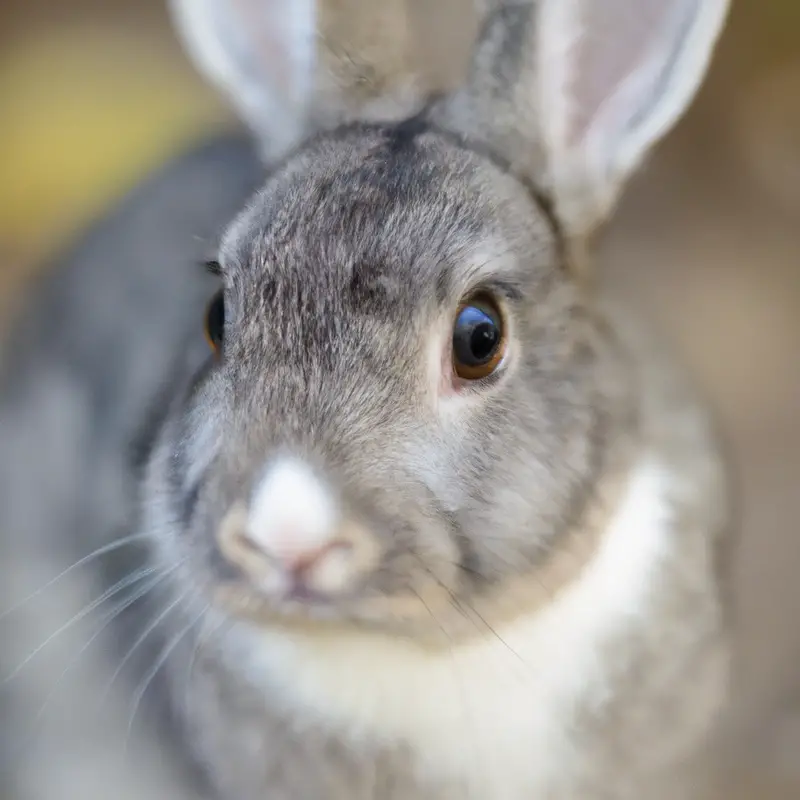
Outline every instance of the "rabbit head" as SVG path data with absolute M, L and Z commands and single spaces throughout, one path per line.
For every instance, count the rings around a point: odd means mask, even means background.
M 318 10 L 312 0 L 195 0 L 176 4 L 194 50 L 265 140 L 286 122 L 293 146 L 224 237 L 217 262 L 223 288 L 211 303 L 207 322 L 214 355 L 168 424 L 149 478 L 165 546 L 188 560 L 187 582 L 222 592 L 236 608 L 279 625 L 355 624 L 449 638 L 481 632 L 461 611 L 476 607 L 488 622 L 542 602 L 592 556 L 592 528 L 604 525 L 603 508 L 626 461 L 636 415 L 636 382 L 615 343 L 614 324 L 599 314 L 575 273 L 570 249 L 608 216 L 629 175 L 684 111 L 700 84 L 726 13 L 727 0 L 552 0 L 482 3 L 484 18 L 465 84 L 404 121 L 399 103 L 378 121 L 365 110 L 379 96 L 345 80 L 342 119 L 364 112 L 364 120 L 341 125 L 309 125 L 317 95 L 336 83 L 315 58 Z

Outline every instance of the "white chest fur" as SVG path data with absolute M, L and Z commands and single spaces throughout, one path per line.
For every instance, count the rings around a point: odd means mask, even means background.
M 469 775 L 474 797 L 515 800 L 530 796 L 531 788 L 555 788 L 578 756 L 570 747 L 569 726 L 572 708 L 601 701 L 608 690 L 609 667 L 598 657 L 605 639 L 645 624 L 652 578 L 670 547 L 669 514 L 663 490 L 670 476 L 656 461 L 648 460 L 638 466 L 598 551 L 579 579 L 561 591 L 550 606 L 499 631 L 445 654 L 427 655 L 405 643 L 357 635 L 327 639 L 267 633 L 252 668 L 277 680 L 300 713 L 346 731 L 355 739 L 397 741 L 409 744 L 418 755 L 420 771 L 431 776 Z

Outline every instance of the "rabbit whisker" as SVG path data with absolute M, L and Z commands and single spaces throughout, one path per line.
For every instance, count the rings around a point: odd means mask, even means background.
M 125 536 L 98 548 L 80 559 L 33 592 L 0 614 L 1 621 L 35 599 L 45 591 L 80 567 L 101 556 L 107 554 L 127 545 L 137 543 L 143 540 L 152 539 L 152 533 L 144 532 Z
M 136 714 L 145 694 L 158 672 L 165 664 L 167 660 L 177 647 L 197 624 L 204 618 L 211 604 L 206 604 L 202 610 L 197 614 L 163 647 L 161 652 L 138 686 L 135 692 L 130 712 L 124 748 L 126 752 L 133 727 Z M 185 599 L 186 593 L 179 599 Z
M 131 606 L 155 588 L 159 583 L 163 581 L 172 570 L 168 570 L 150 579 L 143 587 L 139 587 L 132 595 L 115 604 L 113 608 L 104 615 L 99 626 L 88 640 L 70 661 L 52 685 L 51 689 L 39 710 L 33 718 L 31 736 L 35 735 L 37 729 L 54 698 L 59 687 L 69 672 L 79 661 L 81 657 L 91 645 L 111 623 L 115 619 Z
M 104 592 L 101 596 L 92 601 L 49 636 L 28 655 L 11 673 L 4 677 L 0 685 L 3 686 L 16 678 L 29 663 L 56 638 L 78 622 L 86 617 L 112 597 L 128 587 L 147 577 L 157 571 L 157 567 L 141 568 L 133 573 L 126 576 Z
M 102 707 L 106 700 L 110 692 L 113 685 L 130 659 L 132 658 L 135 652 L 154 631 L 169 614 L 172 611 L 183 602 L 190 593 L 190 590 L 187 590 L 182 594 L 159 613 L 147 626 L 141 633 L 118 665 L 99 698 L 99 706 Z M 187 559 L 184 559 L 173 567 L 174 570 Z
M 505 648 L 524 666 L 528 669 L 529 665 L 525 661 L 481 614 L 470 604 L 464 605 L 451 589 L 446 586 L 424 562 L 422 558 L 417 554 L 415 554 L 420 563 L 423 568 L 449 596 L 452 606 L 477 627 L 481 628 L 471 615 L 475 615 L 487 631 L 500 641 Z
M 204 631 L 201 624 L 201 630 L 197 638 L 188 663 L 187 672 L 185 681 L 186 691 L 187 693 L 190 686 L 195 665 L 201 651 L 215 637 L 225 625 L 231 626 L 234 623 L 229 618 L 222 618 L 213 626 L 209 629 Z

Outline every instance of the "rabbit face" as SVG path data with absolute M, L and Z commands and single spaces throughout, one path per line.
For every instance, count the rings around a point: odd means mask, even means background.
M 528 611 L 591 556 L 592 526 L 632 421 L 637 387 L 595 306 L 580 290 L 573 257 L 578 245 L 610 214 L 626 180 L 686 108 L 700 83 L 727 11 L 727 0 L 616 0 L 607 6 L 582 2 L 478 3 L 480 27 L 465 80 L 404 123 L 410 105 L 398 87 L 416 85 L 413 68 L 386 87 L 372 80 L 345 54 L 367 42 L 347 24 L 329 27 L 315 0 L 236 3 L 172 1 L 188 50 L 212 80 L 226 90 L 279 166 L 224 239 L 220 257 L 225 294 L 214 305 L 212 339 L 220 349 L 175 429 L 171 472 L 181 524 L 171 539 L 195 561 L 191 581 L 200 573 L 235 607 L 273 620 L 332 618 L 420 631 L 460 631 L 465 609 L 500 593 Z M 373 121 L 374 104 L 386 107 L 383 124 Z M 571 569 L 550 567 L 555 552 Z M 398 19 L 409 21 L 402 4 L 394 4 Z M 319 30 L 328 30 L 327 44 L 319 48 Z
M 526 609 L 555 588 L 545 565 L 553 552 L 565 553 L 576 571 L 605 487 L 638 391 L 594 305 L 580 293 L 573 255 L 582 241 L 609 215 L 628 177 L 681 115 L 699 87 L 727 11 L 728 0 L 617 0 L 602 7 L 582 0 L 477 4 L 480 30 L 463 80 L 408 121 L 398 122 L 426 98 L 409 44 L 415 37 L 403 2 L 386 7 L 399 24 L 392 49 L 368 48 L 343 7 L 331 17 L 315 0 L 239 2 L 173 0 L 172 8 L 189 51 L 210 79 L 227 92 L 277 166 L 266 186 L 229 231 L 220 253 L 225 290 L 213 313 L 220 350 L 175 434 L 180 445 L 173 469 L 183 499 L 180 547 L 206 555 L 206 572 L 212 583 L 232 580 L 234 605 L 285 618 L 327 616 L 378 624 L 438 628 L 468 605 L 519 579 Z M 369 78 L 375 53 L 404 53 L 387 84 Z M 384 30 L 364 5 L 355 16 L 364 30 Z M 384 108 L 381 124 L 370 109 Z
M 541 199 L 503 166 L 420 120 L 390 127 L 354 126 L 316 140 L 277 170 L 225 236 L 220 255 L 224 286 L 224 328 L 216 319 L 219 348 L 172 434 L 177 444 L 172 464 L 181 524 L 174 534 L 182 554 L 192 555 L 192 581 L 203 573 L 210 588 L 226 584 L 228 601 L 274 620 L 340 619 L 423 632 L 480 632 L 462 610 L 517 575 L 540 594 L 555 590 L 538 571 L 571 532 L 593 499 L 614 426 L 607 380 L 612 361 L 567 269 L 556 229 Z

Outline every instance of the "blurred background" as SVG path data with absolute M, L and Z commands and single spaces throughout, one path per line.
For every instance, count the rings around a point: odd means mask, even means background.
M 739 476 L 740 540 L 733 573 L 739 622 L 738 673 L 734 704 L 714 758 L 721 768 L 715 798 L 800 798 L 800 408 L 800 2 L 796 0 L 733 0 L 732 15 L 708 81 L 691 111 L 632 186 L 616 219 L 601 239 L 599 266 L 608 282 L 646 310 L 670 337 L 716 408 Z M 169 25 L 163 0 L 3 0 L 0 9 L 0 328 L 41 263 L 110 203 L 175 152 L 234 124 L 225 105 L 201 82 L 180 51 Z M 439 34 L 424 24 L 425 0 L 411 1 L 418 21 L 435 42 Z M 426 0 L 455 6 L 465 0 Z

